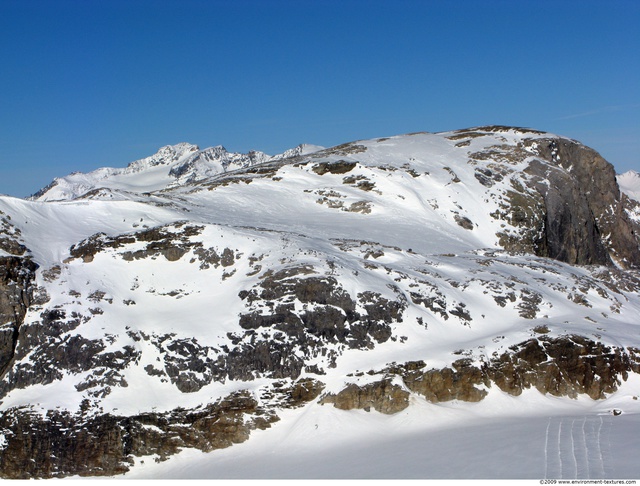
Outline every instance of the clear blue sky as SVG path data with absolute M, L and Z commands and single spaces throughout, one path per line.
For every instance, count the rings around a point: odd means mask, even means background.
M 527 126 L 575 138 L 600 151 L 619 171 L 640 170 L 640 1 L 636 0 L 463 0 L 420 1 L 398 0 L 208 0 L 0 0 L 0 193 L 26 197 L 56 177 L 106 166 L 120 166 L 152 154 L 161 146 L 186 141 L 205 147 L 221 144 L 233 151 L 261 150 L 273 155 L 303 142 L 329 146 L 353 140 L 418 131 L 441 131 L 486 124 Z

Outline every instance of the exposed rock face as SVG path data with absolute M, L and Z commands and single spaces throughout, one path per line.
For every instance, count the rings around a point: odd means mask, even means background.
M 405 382 L 410 390 L 423 396 L 429 401 L 435 403 L 453 400 L 459 400 L 471 402 L 481 401 L 488 393 L 484 390 L 476 387 L 484 383 L 484 378 L 481 370 L 473 366 L 465 359 L 454 362 L 452 368 L 444 368 L 440 370 L 430 370 L 425 372 L 415 371 L 409 371 L 405 378 Z
M 578 149 L 567 143 L 566 149 L 570 157 L 572 149 L 578 153 L 576 158 L 581 162 L 576 172 L 576 177 L 587 192 L 589 204 L 606 245 L 616 260 L 626 267 L 635 268 L 640 267 L 640 251 L 639 247 L 640 237 L 629 218 L 625 209 L 625 200 L 620 191 L 615 178 L 615 171 L 612 165 L 608 163 L 595 151 L 583 146 Z M 560 154 L 564 148 L 560 143 Z
M 35 272 L 38 267 L 32 260 L 16 257 L 0 257 L 0 378 L 4 373 L 14 355 L 20 327 L 23 322 L 26 311 L 32 301 Z
M 113 385 L 128 386 L 120 372 L 139 356 L 139 352 L 130 347 L 119 350 L 105 352 L 107 345 L 102 339 L 92 340 L 71 332 L 90 318 L 74 312 L 69 315 L 62 309 L 45 309 L 40 315 L 41 319 L 21 326 L 17 338 L 13 358 L 16 362 L 7 369 L 5 375 L 0 383 L 0 398 L 14 388 L 23 388 L 36 384 L 48 384 L 60 379 L 65 372 L 76 373 L 93 370 L 93 374 L 76 387 L 79 391 L 95 387 L 94 396 L 104 397 Z M 24 359 L 28 354 L 31 359 Z
M 409 393 L 398 385 L 393 383 L 389 378 L 381 381 L 360 386 L 356 384 L 351 384 L 335 395 L 331 394 L 324 397 L 320 403 L 324 404 L 331 403 L 337 408 L 342 410 L 361 409 L 368 411 L 372 408 L 379 412 L 386 414 L 393 414 L 401 411 L 409 406 Z
M 402 298 L 392 301 L 374 292 L 364 292 L 357 295 L 357 300 L 344 290 L 334 277 L 317 275 L 313 267 L 303 266 L 284 269 L 275 273 L 266 273 L 259 285 L 249 291 L 242 291 L 239 296 L 248 303 L 252 312 L 240 315 L 240 326 L 247 330 L 244 336 L 236 336 L 238 341 L 250 342 L 229 355 L 228 373 L 234 378 L 245 379 L 257 371 L 277 378 L 286 377 L 297 378 L 303 368 L 305 359 L 327 355 L 329 367 L 333 366 L 341 349 L 372 349 L 376 343 L 386 342 L 391 336 L 391 324 L 400 321 L 402 313 L 407 304 Z M 265 341 L 254 344 L 254 339 L 247 339 L 262 328 L 276 331 L 274 338 L 281 343 L 276 349 Z M 306 370 L 310 372 L 323 372 L 318 368 Z M 365 312 L 356 312 L 358 303 Z M 327 351 L 327 345 L 333 345 L 333 349 Z M 303 312 L 295 310 L 301 307 Z
M 525 389 L 535 387 L 538 391 L 556 396 L 567 396 L 575 398 L 580 394 L 585 394 L 595 400 L 604 398 L 606 394 L 614 393 L 622 380 L 626 380 L 629 372 L 640 372 L 640 361 L 635 351 L 631 349 L 627 350 L 607 346 L 580 336 L 571 336 L 564 338 L 545 338 L 533 339 L 513 347 L 514 354 L 505 353 L 498 360 L 493 360 L 485 369 L 486 375 L 504 391 L 517 396 Z
M 632 224 L 624 210 L 624 204 L 616 181 L 614 168 L 595 151 L 578 143 L 565 139 L 537 139 L 535 143 L 535 149 L 544 162 L 535 161 L 530 164 L 526 172 L 533 176 L 531 183 L 542 197 L 544 206 L 544 220 L 539 230 L 540 238 L 532 245 L 539 256 L 545 256 L 574 264 L 594 264 L 611 265 L 610 253 L 623 267 L 640 268 L 639 241 Z
M 451 368 L 424 370 L 425 362 L 410 362 L 368 374 L 384 376 L 382 380 L 360 386 L 354 383 L 347 386 L 337 394 L 324 396 L 321 403 L 332 403 L 338 409 L 365 409 L 370 406 L 383 413 L 395 413 L 407 407 L 409 394 L 403 387 L 433 403 L 454 400 L 473 402 L 481 401 L 487 394 L 486 389 L 495 384 L 503 391 L 516 396 L 521 394 L 523 390 L 535 387 L 540 393 L 575 398 L 583 393 L 595 400 L 604 398 L 606 394 L 615 392 L 622 380 L 626 380 L 629 372 L 640 373 L 640 350 L 613 348 L 580 336 L 553 338 L 543 336 L 514 346 L 508 351 L 479 366 L 475 366 L 468 358 L 455 361 Z M 402 378 L 401 385 L 391 382 L 393 376 Z
M 151 456 L 161 461 L 185 448 L 195 448 L 205 452 L 230 446 L 247 440 L 252 430 L 269 428 L 270 424 L 279 420 L 273 411 L 262 405 L 248 392 L 240 391 L 229 395 L 217 402 L 189 410 L 177 409 L 164 413 L 146 413 L 125 417 L 106 414 L 93 415 L 73 414 L 53 410 L 42 416 L 27 409 L 13 408 L 0 415 L 0 433 L 4 443 L 0 455 L 0 477 L 17 479 L 65 477 L 69 475 L 92 476 L 108 476 L 126 472 L 133 463 L 133 457 Z M 302 380 L 289 386 L 275 384 L 268 396 L 277 398 L 283 407 L 296 407 L 314 399 L 322 389 L 322 385 L 313 380 Z
M 258 408 L 256 401 L 246 394 L 238 393 L 198 410 L 176 410 L 167 414 L 148 413 L 136 416 L 122 417 L 107 415 L 85 418 L 64 412 L 51 411 L 45 418 L 24 410 L 11 410 L 0 418 L 0 428 L 12 430 L 4 437 L 8 443 L 0 458 L 0 468 L 5 478 L 55 477 L 63 475 L 111 475 L 126 472 L 132 463 L 132 457 L 155 454 L 163 459 L 185 447 L 197 448 L 205 451 L 229 446 L 247 439 L 252 428 L 267 428 L 277 417 L 267 414 Z M 245 414 L 259 415 L 253 420 L 245 420 Z
M 635 205 L 620 193 L 614 168 L 594 150 L 572 140 L 559 137 L 540 137 L 541 133 L 524 129 L 514 129 L 526 136 L 516 144 L 496 144 L 482 151 L 469 153 L 472 164 L 481 164 L 475 168 L 475 178 L 484 186 L 489 188 L 502 181 L 510 182 L 511 187 L 504 192 L 504 201 L 492 216 L 506 221 L 520 230 L 516 234 L 499 231 L 500 245 L 510 251 L 531 253 L 573 264 L 585 265 L 589 264 L 612 265 L 612 259 L 625 268 L 640 268 L 640 255 L 637 223 L 631 221 L 627 213 Z M 448 138 L 461 141 L 456 146 L 468 145 L 473 138 L 484 137 L 493 132 L 505 131 L 505 127 L 481 127 L 473 130 L 463 130 Z M 513 165 L 527 162 L 524 174 L 514 171 Z M 528 139 L 529 132 L 537 136 Z
M 537 245 L 537 254 L 574 264 L 596 264 L 611 265 L 609 254 L 602 241 L 602 237 L 592 212 L 586 195 L 579 185 L 578 181 L 569 173 L 535 162 L 529 166 L 528 171 L 533 174 L 539 174 L 551 183 L 544 183 L 536 184 L 537 189 L 543 197 L 545 214 L 544 225 L 542 229 L 543 236 Z
M 0 211 L 0 250 L 12 255 L 19 256 L 23 256 L 28 250 L 26 246 L 21 243 L 22 238 L 20 230 L 14 226 L 11 220 L 11 217 Z

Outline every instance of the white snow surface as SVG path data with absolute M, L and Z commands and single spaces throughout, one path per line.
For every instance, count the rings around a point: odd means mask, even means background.
M 614 346 L 640 346 L 640 299 L 634 290 L 611 291 L 596 278 L 608 269 L 577 267 L 528 255 L 509 255 L 499 249 L 497 232 L 518 229 L 492 217 L 512 179 L 518 179 L 529 158 L 509 162 L 507 176 L 490 188 L 480 185 L 473 171 L 497 160 L 470 160 L 470 154 L 550 135 L 508 130 L 469 137 L 466 146 L 451 132 L 436 134 L 424 133 L 361 141 L 331 149 L 304 145 L 278 156 L 230 154 L 221 147 L 202 150 L 190 143 L 164 147 L 156 154 L 121 169 L 104 169 L 57 179 L 56 184 L 32 201 L 0 196 L 0 207 L 39 267 L 38 285 L 47 290 L 49 309 L 57 305 L 84 315 L 92 308 L 91 319 L 70 332 L 91 339 L 109 338 L 108 351 L 130 346 L 141 352 L 141 359 L 125 371 L 126 387 L 115 387 L 101 402 L 104 411 L 122 415 L 194 407 L 242 389 L 256 393 L 271 380 L 213 382 L 194 393 L 182 393 L 168 381 L 148 375 L 144 368 L 160 361 L 159 350 L 146 341 L 134 341 L 129 331 L 196 339 L 200 345 L 218 347 L 228 343 L 227 334 L 238 330 L 238 315 L 247 309 L 238 292 L 256 285 L 269 270 L 308 264 L 321 275 L 334 275 L 351 296 L 367 288 L 393 300 L 400 292 L 410 304 L 392 333 L 398 338 L 376 345 L 374 349 L 345 351 L 321 379 L 329 392 L 338 392 L 347 382 L 365 383 L 368 375 L 355 379 L 347 374 L 383 368 L 388 363 L 424 359 L 430 368 L 448 366 L 463 354 L 477 364 L 535 335 L 533 327 L 547 325 L 551 337 L 578 333 Z M 277 412 L 281 420 L 265 431 L 255 431 L 247 442 L 207 454 L 188 450 L 162 463 L 143 457 L 125 478 L 639 478 L 638 441 L 640 380 L 633 374 L 617 393 L 604 400 L 553 398 L 531 389 L 516 398 L 494 389 L 478 404 L 451 402 L 434 405 L 415 397 L 406 411 L 390 416 L 372 412 L 339 410 L 312 402 L 302 408 Z M 201 268 L 193 248 L 175 262 L 158 257 L 124 260 L 123 253 L 144 248 L 140 241 L 103 249 L 90 263 L 71 257 L 70 247 L 99 232 L 112 238 L 167 224 L 166 231 L 180 233 L 184 220 L 203 229 L 189 240 L 221 252 L 227 247 L 234 253 L 233 267 Z M 50 383 L 11 391 L 1 402 L 0 410 L 26 405 L 40 411 L 58 407 L 74 411 L 86 395 L 74 388 L 90 374 L 84 371 Z M 411 302 L 410 293 L 417 290 L 446 299 L 451 306 L 462 303 L 473 319 L 447 318 Z M 279 162 L 274 174 L 229 182 L 212 184 L 220 174 L 235 176 L 235 169 Z M 518 306 L 526 290 L 541 296 L 537 319 L 523 319 Z M 342 161 L 355 165 L 346 173 L 318 173 L 317 164 Z M 638 173 L 618 177 L 622 189 L 633 198 Z M 518 298 L 502 307 L 494 299 L 514 291 Z M 25 324 L 39 320 L 41 308 L 28 311 Z M 455 221 L 463 216 L 473 227 L 468 230 Z M 579 294 L 590 306 L 576 304 L 572 299 Z M 56 278 L 44 278 L 53 269 L 59 272 Z M 614 418 L 612 408 L 625 412 Z
M 617 181 L 620 187 L 621 191 L 631 198 L 635 200 L 640 202 L 640 174 L 634 170 L 630 170 L 622 174 L 617 175 Z
M 621 191 L 633 201 L 637 203 L 635 206 L 628 208 L 626 212 L 630 219 L 640 225 L 640 174 L 635 171 L 631 170 L 616 176 L 617 181 Z
M 325 406 L 309 405 L 301 410 L 290 410 L 269 430 L 255 432 L 250 441 L 228 448 L 211 452 L 185 451 L 164 462 L 156 462 L 152 457 L 139 459 L 136 466 L 122 477 L 130 479 L 463 479 L 637 479 L 640 475 L 637 455 L 639 443 L 637 432 L 640 422 L 640 403 L 627 393 L 637 392 L 638 380 L 634 386 L 626 386 L 608 401 L 578 400 L 545 397 L 531 390 L 517 398 L 495 391 L 478 404 L 454 402 L 432 404 L 416 399 L 406 411 L 390 416 L 371 411 L 341 411 Z M 614 405 L 623 407 L 628 412 L 615 417 L 611 412 Z

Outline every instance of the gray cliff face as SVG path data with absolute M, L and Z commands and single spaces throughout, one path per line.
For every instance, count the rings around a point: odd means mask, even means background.
M 551 180 L 548 189 L 538 183 L 537 188 L 544 197 L 547 209 L 546 250 L 549 257 L 576 264 L 611 264 L 608 252 L 622 266 L 630 268 L 640 268 L 640 254 L 638 237 L 625 211 L 621 193 L 616 181 L 614 168 L 595 151 L 576 142 L 564 139 L 541 140 L 540 154 L 546 161 L 565 170 L 561 172 L 548 169 L 545 175 Z M 542 167 L 532 164 L 530 170 L 532 174 L 541 175 Z
M 633 203 L 621 194 L 616 180 L 614 167 L 592 149 L 572 140 L 561 138 L 526 139 L 516 147 L 498 146 L 501 157 L 513 160 L 523 160 L 525 155 L 535 155 L 522 174 L 513 174 L 505 163 L 501 170 L 511 176 L 511 188 L 506 193 L 507 204 L 503 206 L 504 211 L 497 211 L 494 216 L 507 221 L 520 229 L 518 235 L 498 234 L 501 246 L 510 251 L 530 253 L 577 265 L 618 265 L 624 268 L 640 268 L 640 242 L 637 225 L 630 219 L 626 211 Z M 478 170 L 475 177 L 483 184 L 490 188 L 500 171 Z
M 604 245 L 600 231 L 589 204 L 588 197 L 582 189 L 575 177 L 566 172 L 535 161 L 529 166 L 528 171 L 532 175 L 540 177 L 544 182 L 534 183 L 535 187 L 540 193 L 544 202 L 544 225 L 542 229 L 543 236 L 540 241 L 536 252 L 539 256 L 543 256 L 573 264 L 585 265 L 590 264 L 611 265 L 612 261 L 607 250 Z
M 5 372 L 14 356 L 19 334 L 27 309 L 31 303 L 33 296 L 33 283 L 37 266 L 32 260 L 17 257 L 0 257 L 0 378 Z

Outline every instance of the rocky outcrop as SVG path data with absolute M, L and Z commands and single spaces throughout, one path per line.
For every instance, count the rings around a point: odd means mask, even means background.
M 530 251 L 539 256 L 549 257 L 572 264 L 589 264 L 612 265 L 612 258 L 623 267 L 632 268 L 640 267 L 639 239 L 625 210 L 624 202 L 617 184 L 614 167 L 593 150 L 569 139 L 559 138 L 544 138 L 526 141 L 525 146 L 539 157 L 533 160 L 524 172 L 530 176 L 526 183 L 527 189 L 515 182 L 513 191 L 508 192 L 510 222 L 523 228 L 522 239 L 515 238 L 511 241 L 501 241 L 508 249 Z
M 575 180 L 574 187 L 584 194 L 589 209 L 604 243 L 615 259 L 625 266 L 635 268 L 640 267 L 640 251 L 638 247 L 638 237 L 635 233 L 624 208 L 620 190 L 617 183 L 614 167 L 603 158 L 594 150 L 576 142 L 567 139 L 549 140 L 542 144 L 539 150 L 543 157 L 566 170 Z
M 119 350 L 106 350 L 109 343 L 102 339 L 88 339 L 79 334 L 72 333 L 81 323 L 89 321 L 90 317 L 73 312 L 68 315 L 64 309 L 54 308 L 41 311 L 40 319 L 21 326 L 16 337 L 13 357 L 16 362 L 8 366 L 0 383 L 0 399 L 14 388 L 24 388 L 37 384 L 45 385 L 62 378 L 65 373 L 77 374 L 88 371 L 93 371 L 85 380 L 76 386 L 79 391 L 91 389 L 91 396 L 105 397 L 113 386 L 128 386 L 121 372 L 140 356 L 140 352 L 129 346 Z M 31 359 L 23 359 L 28 355 Z
M 252 430 L 267 428 L 279 419 L 271 409 L 261 404 L 247 391 L 239 391 L 210 404 L 192 409 L 177 409 L 163 413 L 146 413 L 130 416 L 120 416 L 109 414 L 86 415 L 83 411 L 73 414 L 66 411 L 49 410 L 45 416 L 25 408 L 13 408 L 0 415 L 0 477 L 17 479 L 62 477 L 71 475 L 88 476 L 109 476 L 124 473 L 133 465 L 135 457 L 150 456 L 149 460 L 161 461 L 185 448 L 195 448 L 205 452 L 230 446 L 247 440 Z M 289 385 L 275 382 L 268 396 L 284 407 L 296 407 L 316 398 L 323 388 L 314 380 L 306 379 Z
M 138 242 L 146 244 L 144 248 L 134 251 L 125 251 L 122 255 L 123 259 L 130 261 L 136 259 L 142 259 L 162 254 L 168 261 L 177 261 L 192 248 L 201 248 L 202 244 L 194 243 L 189 240 L 190 237 L 197 235 L 202 231 L 202 226 L 187 225 L 183 222 L 177 222 L 171 225 L 147 229 L 128 235 L 122 235 L 114 237 L 110 237 L 103 233 L 96 234 L 70 247 L 70 259 L 80 258 L 86 263 L 92 262 L 96 254 L 109 248 L 119 249 Z
M 486 391 L 476 387 L 483 384 L 484 378 L 482 371 L 472 365 L 468 360 L 462 359 L 453 363 L 451 368 L 447 367 L 439 370 L 417 371 L 407 371 L 404 380 L 410 390 L 425 397 L 428 401 L 435 403 L 456 400 L 475 402 L 482 400 L 486 395 Z
M 484 375 L 502 390 L 516 396 L 526 389 L 534 387 L 542 393 L 557 396 L 567 396 L 574 398 L 584 393 L 594 400 L 601 399 L 617 390 L 621 380 L 626 380 L 630 372 L 640 373 L 640 361 L 635 350 L 610 347 L 583 337 L 573 335 L 568 337 L 552 338 L 543 337 L 523 342 L 511 348 L 512 353 L 505 353 L 482 368 Z
M 408 304 L 399 292 L 396 300 L 387 299 L 378 293 L 367 291 L 357 294 L 355 299 L 344 289 L 335 277 L 320 274 L 311 266 L 295 266 L 272 272 L 265 272 L 260 283 L 250 290 L 243 290 L 238 296 L 247 303 L 250 312 L 241 314 L 239 324 L 245 331 L 244 336 L 236 332 L 233 337 L 237 343 L 246 343 L 229 354 L 229 376 L 235 379 L 251 379 L 257 372 L 278 378 L 285 377 L 298 378 L 306 360 L 324 355 L 329 367 L 334 367 L 336 358 L 344 349 L 372 349 L 375 345 L 388 341 L 392 336 L 391 324 L 402 321 L 402 313 Z M 276 347 L 260 338 L 258 333 L 268 329 L 274 332 L 273 338 L 280 344 Z M 322 372 L 322 370 L 308 368 L 308 372 Z M 364 311 L 356 311 L 359 305 Z
M 474 402 L 482 400 L 487 394 L 487 389 L 494 385 L 511 395 L 518 396 L 526 389 L 536 388 L 540 393 L 575 398 L 579 395 L 586 395 L 595 400 L 605 398 L 606 394 L 615 392 L 622 380 L 627 380 L 629 372 L 640 373 L 640 350 L 610 347 L 583 337 L 574 335 L 557 338 L 542 337 L 529 340 L 514 346 L 507 352 L 493 358 L 489 362 L 478 365 L 466 358 L 455 361 L 450 368 L 424 370 L 426 363 L 422 361 L 395 365 L 378 372 L 368 372 L 374 376 L 381 375 L 382 379 L 362 385 L 352 383 L 336 394 L 328 394 L 320 401 L 344 410 L 373 408 L 382 413 L 395 413 L 407 407 L 409 396 L 408 390 L 421 396 L 433 403 L 455 400 Z
M 23 322 L 26 311 L 33 298 L 35 272 L 38 267 L 34 262 L 29 259 L 17 257 L 0 257 L 0 377 L 2 377 L 14 356 L 20 328 Z
M 515 234 L 503 229 L 497 234 L 500 245 L 509 251 L 531 253 L 573 264 L 613 265 L 613 261 L 626 268 L 640 268 L 640 258 L 638 229 L 627 213 L 630 206 L 629 200 L 620 193 L 613 166 L 592 149 L 572 140 L 559 137 L 541 137 L 535 136 L 514 144 L 493 145 L 479 152 L 470 153 L 471 163 L 476 165 L 475 178 L 484 186 L 489 188 L 504 180 L 508 185 L 499 199 L 499 208 L 491 216 L 506 221 L 518 230 Z M 494 131 L 508 131 L 506 127 L 482 127 L 471 131 L 462 131 L 450 139 L 457 140 L 461 136 L 466 144 L 472 137 L 483 137 Z M 513 165 L 527 162 L 524 173 L 516 172 Z M 512 129 L 526 135 L 528 130 Z
M 4 478 L 49 478 L 69 475 L 94 476 L 112 475 L 126 472 L 133 463 L 133 457 L 153 455 L 163 459 L 185 447 L 197 448 L 206 451 L 229 446 L 247 439 L 251 430 L 255 428 L 265 428 L 277 418 L 260 409 L 255 400 L 245 393 L 237 393 L 200 409 L 188 410 L 175 410 L 165 414 L 149 413 L 128 417 L 122 417 L 106 414 L 87 418 L 67 412 L 50 411 L 43 417 L 23 409 L 12 409 L 0 416 L 0 425 L 6 444 L 0 455 L 0 470 Z M 246 414 L 256 414 L 255 420 L 245 420 Z
M 409 406 L 409 399 L 410 393 L 398 385 L 393 383 L 391 379 L 384 379 L 384 380 L 366 384 L 361 386 L 356 384 L 350 384 L 337 394 L 329 394 L 322 398 L 320 404 L 332 404 L 337 408 L 342 410 L 361 409 L 368 411 L 372 408 L 381 413 L 388 414 L 393 414 L 401 411 Z
M 541 230 L 541 236 L 535 247 L 537 254 L 573 264 L 592 264 L 611 265 L 611 259 L 603 241 L 601 232 L 590 206 L 586 192 L 572 173 L 535 161 L 528 166 L 528 173 L 540 176 L 540 182 L 533 183 L 542 196 L 544 207 L 544 218 Z

